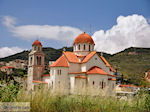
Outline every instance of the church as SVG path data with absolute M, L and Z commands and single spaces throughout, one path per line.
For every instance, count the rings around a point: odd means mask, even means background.
M 111 95 L 115 94 L 116 78 L 116 74 L 115 76 L 116 71 L 108 62 L 103 56 L 99 56 L 96 51 L 94 51 L 95 42 L 94 41 L 90 35 L 84 32 L 76 37 L 73 43 L 73 52 L 63 51 L 62 55 L 54 62 L 48 66 L 50 70 L 48 74 L 43 75 L 45 66 L 44 61 L 45 55 L 42 51 L 42 46 L 41 42 L 37 40 L 33 42 L 31 52 L 29 53 L 28 74 L 27 82 L 28 86 L 28 90 L 34 89 L 36 85 L 42 84 L 45 85 L 54 92 L 56 91 L 60 91 L 66 94 L 104 94 Z

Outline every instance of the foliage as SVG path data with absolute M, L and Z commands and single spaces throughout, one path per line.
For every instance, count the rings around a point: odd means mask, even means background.
M 14 101 L 14 100 L 16 97 L 19 90 L 19 85 L 10 84 L 8 85 L 0 86 L 0 102 L 7 102 Z
M 15 101 L 27 102 L 31 102 L 31 111 L 34 112 L 76 112 L 149 112 L 149 107 L 150 105 L 149 100 L 149 96 L 146 96 L 149 94 L 144 93 L 136 96 L 136 97 L 126 100 L 116 99 L 118 98 L 112 97 L 97 96 L 93 96 L 81 95 L 83 96 L 77 95 L 63 95 L 55 93 L 50 92 L 50 90 L 42 89 L 40 90 L 38 90 L 30 92 L 20 91 Z

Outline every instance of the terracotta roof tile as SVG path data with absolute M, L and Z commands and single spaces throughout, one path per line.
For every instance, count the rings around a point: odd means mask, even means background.
M 35 40 L 32 45 L 38 45 L 42 46 L 41 42 L 37 40 Z
M 10 66 L 4 66 L 0 68 L 5 69 L 11 69 L 15 67 Z
M 75 38 L 73 45 L 74 44 L 83 43 L 95 44 L 91 36 L 86 33 L 83 33 L 81 34 Z
M 94 50 L 93 52 L 91 52 L 83 59 L 82 63 L 85 63 L 89 61 L 96 53 Z
M 82 75 L 78 76 L 75 76 L 75 78 L 79 78 L 86 79 L 88 78 L 85 76 L 80 76 Z
M 108 75 L 108 73 L 107 73 L 100 68 L 96 66 L 93 67 L 87 71 L 87 74 L 95 74 Z
M 80 62 L 76 55 L 72 52 L 63 52 L 63 53 L 69 62 L 74 63 L 80 63 Z
M 55 62 L 49 66 L 52 67 L 69 67 L 66 57 L 63 55 L 58 59 L 57 58 L 56 62 Z
M 108 78 L 108 80 L 115 81 L 117 80 L 113 78 Z

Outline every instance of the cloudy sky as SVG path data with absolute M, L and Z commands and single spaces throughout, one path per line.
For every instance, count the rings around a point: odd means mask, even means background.
M 48 47 L 60 48 L 66 46 L 71 46 L 75 37 L 83 32 L 87 32 L 92 36 L 96 43 L 95 50 L 109 53 L 113 54 L 122 50 L 129 47 L 150 47 L 150 0 L 0 0 L 0 53 L 0 57 L 4 57 L 21 51 L 26 49 L 30 49 L 31 45 L 34 40 L 38 39 L 42 42 L 43 46 Z

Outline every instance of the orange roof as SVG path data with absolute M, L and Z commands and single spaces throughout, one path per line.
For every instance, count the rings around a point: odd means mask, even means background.
M 116 72 L 116 71 L 109 63 L 103 56 L 100 56 L 100 57 L 107 67 L 109 67 L 111 71 Z
M 77 57 L 73 52 L 63 52 L 63 53 L 69 62 L 74 63 L 80 63 L 78 58 Z
M 37 40 L 35 40 L 32 45 L 38 45 L 42 46 L 41 42 Z
M 57 58 L 56 62 L 55 62 L 49 66 L 52 67 L 69 67 L 66 57 L 63 55 L 58 59 Z
M 84 32 L 85 33 L 83 33 L 76 37 L 73 44 L 84 43 L 95 44 L 91 36 Z
M 116 79 L 111 78 L 107 78 L 109 79 L 107 80 L 116 81 Z
M 86 79 L 88 78 L 85 76 L 75 76 L 75 78 L 79 78 Z
M 47 84 L 47 82 L 42 81 L 38 81 L 34 80 L 31 82 L 36 83 L 43 83 Z
M 5 69 L 11 69 L 15 67 L 10 66 L 4 66 L 0 68 Z
M 87 71 L 87 74 L 95 74 L 108 75 L 107 73 L 100 68 L 96 66 L 93 67 Z
M 50 76 L 50 74 L 43 74 L 42 77 Z
M 91 59 L 96 53 L 94 50 L 93 52 L 91 52 L 83 59 L 82 63 L 85 63 Z
M 103 60 L 102 61 L 107 65 L 105 66 L 111 66 L 106 59 L 102 56 L 99 57 Z

